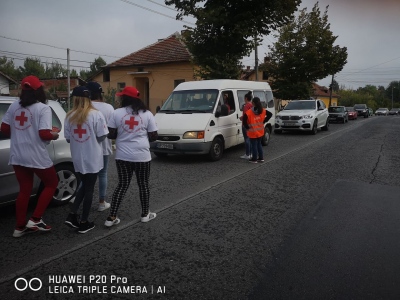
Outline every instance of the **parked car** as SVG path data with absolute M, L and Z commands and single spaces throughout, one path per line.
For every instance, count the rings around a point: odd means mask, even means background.
M 348 112 L 345 106 L 334 106 L 328 108 L 329 116 L 329 121 L 339 122 L 343 123 L 348 122 Z
M 351 120 L 356 120 L 358 118 L 358 114 L 356 110 L 355 111 L 354 107 L 346 107 L 346 108 L 348 112 L 348 119 Z
M 369 116 L 369 112 L 368 108 L 366 104 L 356 104 L 355 103 L 354 108 L 357 112 L 359 117 L 360 116 L 364 116 L 364 118 L 368 118 Z
M 390 113 L 389 112 L 388 108 L 379 108 L 375 111 L 375 115 L 379 116 L 380 115 L 386 116 Z
M 372 108 L 368 108 L 369 114 L 369 116 L 373 116 L 373 109 Z
M 399 115 L 400 113 L 400 108 L 392 108 L 389 112 L 388 114 L 391 115 Z
M 329 130 L 329 114 L 324 102 L 318 99 L 311 99 L 309 100 L 294 100 L 288 103 L 283 110 L 278 113 L 276 117 L 274 132 L 278 134 L 284 131 L 307 131 L 315 135 L 320 127 L 323 130 Z
M 73 166 L 70 147 L 65 138 L 63 132 L 64 121 L 66 113 L 58 102 L 49 100 L 48 103 L 52 111 L 52 121 L 53 131 L 59 131 L 59 138 L 50 142 L 47 149 L 53 162 L 59 179 L 59 183 L 56 191 L 53 197 L 53 204 L 66 204 L 75 197 L 76 192 L 79 182 L 79 180 Z M 10 204 L 14 202 L 19 191 L 19 185 L 12 166 L 8 165 L 10 148 L 10 138 L 0 137 L 0 205 Z M 0 123 L 10 104 L 20 100 L 16 97 L 3 97 L 0 97 Z M 32 196 L 39 194 L 42 188 L 40 180 L 35 175 Z

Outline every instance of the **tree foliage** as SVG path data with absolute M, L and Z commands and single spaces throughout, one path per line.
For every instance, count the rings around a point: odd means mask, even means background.
M 184 41 L 193 58 L 193 62 L 198 68 L 196 75 L 204 79 L 231 78 L 238 79 L 242 67 L 240 60 L 251 52 L 254 47 L 254 40 L 262 41 L 262 36 L 267 35 L 274 30 L 290 21 L 301 0 L 284 0 L 276 1 L 254 0 L 165 0 L 166 5 L 174 5 L 178 12 L 177 19 L 182 19 L 183 16 L 193 16 L 196 20 L 196 27 L 185 26 L 186 30 L 183 35 Z
M 347 48 L 333 45 L 337 38 L 330 29 L 330 23 L 328 23 L 328 5 L 322 16 L 317 2 L 314 6 L 311 12 L 308 13 L 306 8 L 301 10 L 295 20 L 279 28 L 278 32 L 275 36 L 278 40 L 270 47 L 269 59 L 269 63 L 265 65 L 265 69 L 274 80 L 272 85 L 276 92 L 276 96 L 283 99 L 307 98 L 310 96 L 312 83 L 324 78 L 331 74 L 334 74 L 342 70 L 347 61 Z
M 106 65 L 106 61 L 101 57 L 100 56 L 94 60 L 90 65 L 90 69 L 89 71 L 81 70 L 80 72 L 80 76 L 85 80 L 92 77 L 93 76 L 97 73 Z

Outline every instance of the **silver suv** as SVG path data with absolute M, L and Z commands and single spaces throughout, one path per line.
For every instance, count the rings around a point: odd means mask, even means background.
M 72 200 L 75 196 L 79 181 L 73 166 L 70 148 L 63 134 L 64 121 L 66 114 L 64 110 L 58 102 L 50 100 L 47 102 L 52 111 L 52 122 L 53 130 L 59 131 L 59 136 L 58 140 L 51 141 L 47 147 L 50 157 L 53 161 L 59 180 L 58 186 L 53 198 L 53 204 L 65 204 Z M 0 206 L 14 202 L 19 191 L 19 185 L 12 166 L 8 165 L 10 148 L 10 138 L 0 137 Z M 12 102 L 20 100 L 16 97 L 10 97 L 0 96 L 0 122 Z M 43 186 L 38 178 L 35 175 L 32 196 L 39 194 Z
M 284 131 L 307 131 L 315 135 L 320 127 L 323 130 L 329 130 L 329 114 L 324 102 L 318 99 L 310 99 L 308 100 L 293 100 L 288 103 L 283 110 L 276 115 L 275 127 L 274 132 L 278 134 Z

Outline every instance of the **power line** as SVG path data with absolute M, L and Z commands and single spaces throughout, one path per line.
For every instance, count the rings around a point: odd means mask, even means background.
M 52 45 L 42 43 L 38 43 L 29 41 L 12 38 L 0 35 L 0 38 L 22 42 L 27 43 L 43 46 L 51 47 L 57 49 L 63 50 L 67 50 L 67 48 L 64 48 Z M 90 52 L 83 51 L 70 49 L 70 51 L 82 53 L 95 55 L 99 56 L 103 56 L 116 58 L 120 58 L 120 57 L 103 54 L 94 53 Z
M 45 56 L 30 54 L 21 53 L 8 51 L 0 50 L 1 53 L 8 53 L 9 55 L 16 54 L 29 56 L 38 57 L 47 58 L 63 60 L 67 60 L 67 58 L 58 58 Z M 70 59 L 70 61 L 73 61 L 87 63 L 94 63 L 92 62 L 78 60 L 74 60 Z
M 9 57 L 11 56 L 3 56 L 3 57 L 11 59 L 24 60 L 27 58 Z M 90 69 L 90 67 L 84 66 L 70 65 L 70 67 L 75 67 L 79 68 Z M 67 66 L 67 64 L 62 64 L 60 63 L 61 66 Z
M 146 0 L 148 1 L 155 4 L 160 6 L 164 8 L 166 8 L 175 12 L 176 12 L 176 10 L 168 6 L 155 2 L 157 1 L 150 0 Z
M 140 5 L 127 0 L 119 0 L 121 1 L 131 5 L 136 6 L 145 10 L 161 15 L 174 20 L 183 22 L 184 23 L 192 25 L 197 25 L 195 24 L 187 21 L 181 20 L 177 20 L 176 17 L 173 17 L 168 15 L 151 9 Z

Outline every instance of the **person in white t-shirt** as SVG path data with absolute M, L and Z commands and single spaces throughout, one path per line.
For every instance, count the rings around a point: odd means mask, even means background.
M 110 131 L 109 138 L 116 139 L 116 150 L 115 157 L 118 176 L 118 184 L 113 194 L 109 216 L 105 222 L 105 226 L 110 227 L 121 222 L 117 215 L 118 209 L 125 195 L 128 188 L 134 172 L 137 180 L 142 211 L 141 214 L 141 222 L 148 222 L 156 217 L 156 213 L 150 212 L 149 207 L 149 201 L 150 191 L 149 186 L 150 166 L 151 158 L 149 141 L 155 141 L 158 135 L 156 123 L 153 115 L 139 98 L 139 91 L 134 87 L 128 86 L 116 95 L 121 97 L 121 108 L 116 109 L 108 125 Z
M 109 157 L 112 153 L 112 145 L 110 139 L 106 138 L 102 143 L 103 155 L 103 167 L 98 174 L 99 184 L 99 204 L 98 211 L 103 211 L 109 208 L 110 204 L 105 201 L 106 197 L 107 185 L 108 181 L 107 176 Z M 87 87 L 91 94 L 92 105 L 104 115 L 107 124 L 108 124 L 114 110 L 113 106 L 107 103 L 103 102 L 102 89 L 101 84 L 92 81 L 87 83 L 86 87 Z
M 81 184 L 78 189 L 71 211 L 66 220 L 65 224 L 73 228 L 78 228 L 78 233 L 85 233 L 94 228 L 94 223 L 89 221 L 88 218 L 92 203 L 95 184 L 97 180 L 98 173 L 103 167 L 103 152 L 101 142 L 106 138 L 108 131 L 105 119 L 102 113 L 93 107 L 90 97 L 90 92 L 86 87 L 78 86 L 73 89 L 72 95 L 73 97 L 73 106 L 70 112 L 68 112 L 65 120 L 64 133 L 65 137 L 70 144 L 72 159 L 74 167 L 80 178 Z M 77 213 L 82 202 L 83 203 L 81 220 L 78 222 Z
M 36 76 L 31 75 L 24 78 L 21 83 L 22 90 L 20 100 L 11 104 L 4 116 L 1 125 L 1 131 L 3 135 L 10 138 L 10 150 L 9 165 L 13 166 L 20 188 L 16 201 L 16 227 L 14 231 L 13 236 L 18 238 L 28 233 L 39 231 L 48 231 L 52 228 L 45 224 L 42 217 L 56 190 L 58 183 L 58 178 L 52 161 L 46 148 L 50 141 L 58 139 L 58 133 L 52 131 L 52 114 L 51 109 L 46 103 L 46 96 L 44 91 L 43 84 Z M 32 191 L 34 173 L 38 176 L 43 184 L 44 188 L 40 195 L 35 209 L 27 224 L 26 217 L 29 201 Z

